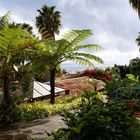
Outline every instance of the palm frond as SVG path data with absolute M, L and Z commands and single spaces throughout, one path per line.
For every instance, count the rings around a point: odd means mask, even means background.
M 139 34 L 136 40 L 137 45 L 140 46 L 140 31 Z
M 129 0 L 129 2 L 132 7 L 138 14 L 138 15 L 140 19 L 140 0 Z
M 60 17 L 61 19 L 60 13 L 59 11 L 55 11 L 55 6 L 42 5 L 44 6 L 40 9 L 42 10 L 36 10 L 40 13 L 39 14 L 36 18 L 36 25 L 38 29 L 38 30 L 41 34 L 41 35 L 44 40 L 50 38 L 48 39 L 52 38 L 50 39 L 55 39 L 54 34 L 58 34 L 61 26 L 61 24 Z

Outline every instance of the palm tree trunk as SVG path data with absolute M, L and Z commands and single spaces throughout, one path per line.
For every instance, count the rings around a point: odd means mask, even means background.
M 55 78 L 56 68 L 54 68 L 50 70 L 50 84 L 51 92 L 51 96 L 50 103 L 53 104 L 55 103 Z

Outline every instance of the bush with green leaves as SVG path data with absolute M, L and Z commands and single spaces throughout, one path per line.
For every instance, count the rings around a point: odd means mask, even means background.
M 68 110 L 72 110 L 77 108 L 82 102 L 82 98 L 78 96 L 79 97 L 74 97 L 66 96 L 65 98 L 61 99 L 57 99 L 55 104 L 54 105 L 48 104 L 50 103 L 40 101 L 29 103 L 21 103 L 17 100 L 14 99 L 11 103 L 10 102 L 9 109 L 6 111 L 4 111 L 1 107 L 0 120 L 0 124 L 3 125 L 11 124 L 19 122 L 26 122 L 31 121 L 35 119 L 40 119 L 45 118 L 51 115 L 60 114 L 61 114 L 61 112 Z
M 111 82 L 105 82 L 105 90 L 107 91 L 107 95 L 111 98 L 115 98 L 116 97 L 116 93 L 115 92 L 120 89 L 121 91 L 122 97 L 123 95 L 128 97 L 128 99 L 132 98 L 131 99 L 135 96 L 136 92 L 139 92 L 139 88 L 140 82 L 138 78 L 131 74 L 128 74 L 126 75 L 127 77 L 123 79 L 117 79 L 113 78 Z
M 18 121 L 19 120 L 19 116 L 18 118 L 19 114 L 17 113 L 17 109 L 16 105 L 20 103 L 18 99 L 14 97 L 11 97 L 11 102 L 9 102 L 9 107 L 7 109 L 3 108 L 2 104 L 0 107 L 0 128 L 2 125 L 6 125 L 14 123 Z
M 48 117 L 48 111 L 44 108 L 42 104 L 37 102 L 38 103 L 29 104 L 31 103 L 24 104 L 20 104 L 22 105 L 18 106 L 18 110 L 17 112 L 19 115 L 19 120 L 23 122 L 24 121 L 30 121 L 35 119 L 39 119 Z
M 55 140 L 106 140 L 139 140 L 140 138 L 140 123 L 133 115 L 134 107 L 128 108 L 126 102 L 112 101 L 112 100 L 105 103 L 98 100 L 94 100 L 92 103 L 88 104 L 84 104 L 84 105 L 80 107 L 78 111 L 74 113 L 66 112 L 64 115 L 64 120 L 68 127 L 69 128 L 62 128 L 57 131 L 50 136 L 50 139 Z
M 6 110 L 3 110 L 2 106 L 0 110 L 1 111 L 0 114 L 0 122 L 1 126 L 5 125 L 12 124 L 19 122 L 25 122 L 35 120 L 33 119 L 46 118 L 48 115 L 48 111 L 44 108 L 43 108 L 42 104 L 39 103 L 29 104 L 24 103 L 20 105 L 17 104 L 19 104 L 18 100 L 13 99 L 9 106 L 10 107 Z
M 114 66 L 115 67 L 107 67 L 105 70 L 105 72 L 111 73 L 112 75 L 112 79 L 121 79 L 120 75 L 120 71 L 119 68 L 118 68 Z

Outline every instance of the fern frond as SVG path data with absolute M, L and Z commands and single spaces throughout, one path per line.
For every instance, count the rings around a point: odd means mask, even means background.
M 84 66 L 94 67 L 94 64 L 88 59 L 81 57 L 76 56 L 72 58 L 67 59 L 74 62 L 77 64 Z
M 89 59 L 93 61 L 95 61 L 102 64 L 103 62 L 104 61 L 100 58 L 96 56 L 91 54 L 83 53 L 81 53 L 77 52 L 73 54 L 76 56 L 78 56 L 83 57 L 87 59 Z
M 84 45 L 78 45 L 73 48 L 77 51 L 81 49 L 86 49 L 95 51 L 99 51 L 103 49 L 100 45 L 94 44 L 88 44 Z
M 70 31 L 63 36 L 63 38 L 69 41 L 70 42 L 70 46 L 74 46 L 80 43 L 92 35 L 92 31 L 88 29 L 83 29 L 85 30 L 74 30 Z
M 10 16 L 10 11 L 8 11 L 5 15 L 0 18 L 0 30 L 3 29 L 7 29 L 9 24 Z

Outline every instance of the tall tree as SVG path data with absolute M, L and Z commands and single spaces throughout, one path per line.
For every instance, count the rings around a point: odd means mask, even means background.
M 26 31 L 19 28 L 15 29 L 16 28 L 12 29 L 7 28 L 7 29 L 0 30 L 0 77 L 2 78 L 4 94 L 3 103 L 3 105 L 6 109 L 9 104 L 10 100 L 10 87 L 9 89 L 12 73 L 13 75 L 13 71 L 15 71 L 14 66 L 20 64 L 20 62 L 21 62 L 26 59 L 26 60 L 30 57 L 30 53 L 29 49 L 31 48 L 33 43 L 34 43 L 34 37 Z
M 135 58 L 130 60 L 129 62 L 129 66 L 132 74 L 136 75 L 134 76 L 139 76 L 139 80 L 140 78 L 140 58 L 138 57 Z
M 140 0 L 129 0 L 130 3 L 133 9 L 136 10 L 137 14 L 138 12 L 139 19 L 140 17 Z
M 9 28 L 20 28 L 26 30 L 31 34 L 33 35 L 33 30 L 32 32 L 33 28 L 31 25 L 30 25 L 26 23 L 19 23 L 11 22 L 13 23 L 9 23 Z
M 138 12 L 139 19 L 140 17 L 140 0 L 129 0 L 130 3 L 133 9 L 136 10 L 137 14 Z M 136 41 L 139 47 L 140 45 L 140 32 L 136 40 Z M 139 50 L 140 52 L 140 47 Z
M 54 40 L 55 40 L 55 34 L 58 34 L 61 26 L 61 23 L 60 18 L 61 18 L 60 13 L 59 11 L 55 11 L 55 6 L 51 6 L 45 5 L 40 9 L 42 10 L 36 10 L 40 13 L 39 14 L 36 18 L 36 25 L 37 27 L 39 32 L 41 33 L 42 39 L 49 39 L 47 38 L 51 39 L 50 38 Z
M 82 45 L 80 44 L 92 35 L 92 34 L 91 30 L 87 29 L 83 30 L 72 30 L 65 34 L 62 39 L 56 41 L 50 40 L 44 42 L 40 45 L 38 45 L 36 49 L 39 51 L 37 52 L 41 55 L 32 63 L 37 67 L 37 66 L 39 67 L 43 65 L 47 65 L 50 71 L 50 80 L 51 94 L 51 98 L 50 102 L 53 104 L 55 101 L 55 78 L 56 70 L 57 66 L 61 64 L 63 62 L 69 60 L 77 63 L 78 64 L 86 66 L 94 66 L 93 63 L 95 61 L 101 63 L 103 63 L 102 59 L 92 54 L 87 53 L 83 52 L 79 52 L 79 50 L 84 49 L 89 49 L 94 52 L 94 51 L 102 49 L 101 48 L 101 47 L 97 45 L 93 44 L 82 44 Z

